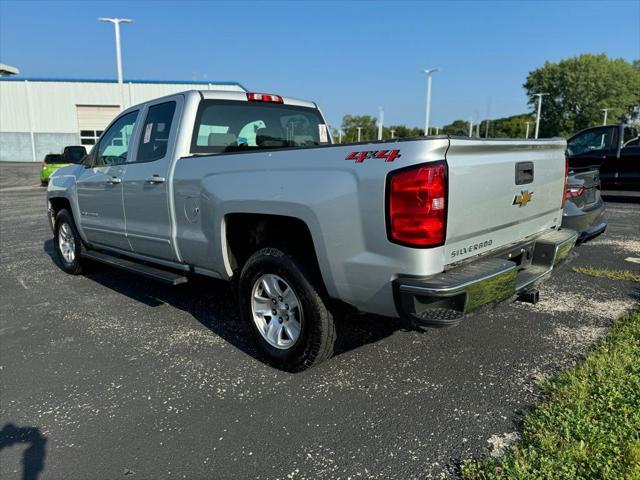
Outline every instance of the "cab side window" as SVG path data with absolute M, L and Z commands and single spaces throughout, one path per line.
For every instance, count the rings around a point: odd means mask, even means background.
M 138 114 L 135 110 L 121 117 L 105 132 L 100 141 L 95 161 L 95 166 L 106 166 L 119 165 L 126 162 L 131 138 L 135 125 Z
M 613 146 L 613 130 L 609 128 L 603 128 L 599 129 L 594 129 L 577 136 L 568 143 L 568 153 L 571 155 L 576 155 L 589 152 L 610 150 Z
M 154 161 L 165 157 L 167 151 L 172 122 L 176 107 L 176 101 L 170 101 L 162 104 L 151 106 L 148 111 L 142 130 L 140 142 L 136 159 L 136 163 Z

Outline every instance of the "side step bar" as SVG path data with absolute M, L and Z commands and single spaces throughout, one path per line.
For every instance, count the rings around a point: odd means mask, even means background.
M 115 267 L 174 286 L 188 282 L 188 278 L 181 274 L 153 267 L 145 264 L 104 253 L 92 250 L 82 252 L 82 257 Z

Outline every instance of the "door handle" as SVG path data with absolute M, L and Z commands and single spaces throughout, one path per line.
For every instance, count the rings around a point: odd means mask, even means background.
M 113 176 L 106 181 L 107 184 L 120 184 L 122 180 L 120 178 Z
M 163 183 L 167 180 L 163 177 L 158 176 L 160 175 L 154 174 L 153 176 L 146 178 L 145 182 L 151 184 L 158 184 Z

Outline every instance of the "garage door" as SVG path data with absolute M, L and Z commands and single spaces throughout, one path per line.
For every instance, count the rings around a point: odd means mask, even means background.
M 94 145 L 102 132 L 107 126 L 120 112 L 119 106 L 99 106 L 77 105 L 77 111 L 78 127 L 80 135 L 81 144 L 87 146 L 88 151 L 91 145 Z

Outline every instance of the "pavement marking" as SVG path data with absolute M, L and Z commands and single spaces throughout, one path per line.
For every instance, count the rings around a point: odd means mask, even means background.
M 634 257 L 629 257 L 625 258 L 625 261 L 629 261 L 628 262 L 640 264 L 640 258 Z
M 17 191 L 28 190 L 36 188 L 42 188 L 41 185 L 37 184 L 36 185 L 24 186 L 13 187 L 5 188 L 4 187 L 0 189 L 0 192 L 8 192 Z

